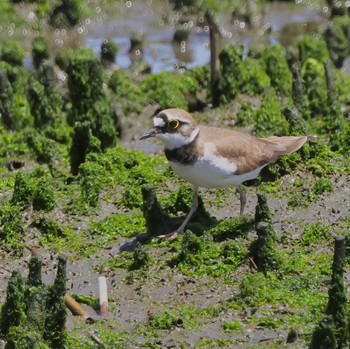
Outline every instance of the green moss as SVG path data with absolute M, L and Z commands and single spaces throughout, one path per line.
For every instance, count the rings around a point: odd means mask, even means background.
M 52 189 L 53 181 L 47 177 L 40 177 L 37 179 L 33 179 L 33 177 L 19 172 L 16 176 L 13 195 L 11 201 L 12 204 L 17 205 L 22 208 L 26 208 L 31 203 L 35 211 L 36 210 L 51 211 L 55 206 L 55 202 L 54 193 Z
M 62 28 L 68 28 L 73 27 L 78 24 L 78 22 L 82 19 L 84 11 L 84 2 L 81 0 L 61 0 L 53 9 L 50 15 L 50 19 L 49 20 L 51 25 L 55 27 Z
M 4 249 L 16 253 L 22 253 L 24 246 L 23 239 L 24 241 L 24 223 L 19 207 L 7 204 L 0 207 L 0 220 L 2 228 L 0 233 L 0 237 Z
M 240 216 L 222 221 L 214 227 L 208 230 L 208 234 L 212 236 L 214 241 L 222 241 L 228 239 L 234 239 L 238 237 L 246 237 L 249 231 L 251 231 L 254 227 L 254 222 L 250 217 L 246 216 Z
M 229 274 L 233 272 L 245 259 L 247 255 L 247 251 L 245 247 L 237 242 L 235 247 L 229 246 L 220 248 L 211 241 L 210 231 L 201 237 L 198 237 L 190 231 L 186 231 L 183 237 L 179 251 L 167 262 L 172 267 L 177 266 L 182 273 L 196 277 L 201 277 L 204 275 L 215 277 L 223 277 L 228 282 L 232 282 L 229 278 Z
M 21 66 L 23 65 L 23 61 L 25 54 L 24 50 L 18 42 L 10 40 L 6 40 L 1 42 L 1 60 L 2 60 L 14 66 Z
M 224 322 L 223 327 L 224 330 L 228 332 L 235 332 L 243 330 L 244 327 L 241 322 L 237 321 L 238 320 L 234 320 L 230 322 Z
M 145 95 L 148 102 L 152 104 L 157 103 L 161 109 L 171 108 L 175 106 L 183 109 L 188 110 L 188 102 L 184 96 L 185 92 L 195 96 L 199 87 L 196 80 L 185 74 L 175 74 L 168 72 L 162 72 L 162 73 L 151 75 L 144 80 L 141 85 L 141 90 Z
M 28 205 L 31 203 L 34 189 L 32 181 L 29 175 L 19 172 L 16 175 L 15 180 L 14 189 L 11 201 L 12 204 L 17 205 L 24 207 Z
M 41 210 L 47 212 L 52 211 L 54 208 L 56 204 L 55 197 L 52 187 L 53 186 L 53 182 L 48 178 L 41 178 L 36 181 L 32 199 L 33 209 L 36 210 Z
M 93 308 L 98 304 L 99 306 L 99 299 L 93 296 L 83 295 L 71 294 L 72 298 L 76 300 L 76 301 L 80 303 L 85 304 Z
M 299 55 L 302 65 L 304 65 L 308 59 L 315 59 L 322 63 L 325 60 L 329 59 L 329 55 L 326 43 L 323 39 L 314 35 L 306 35 L 297 41 L 299 51 Z
M 237 126 L 242 127 L 253 127 L 255 133 L 261 136 L 268 136 L 272 134 L 279 135 L 287 135 L 289 126 L 288 123 L 284 116 L 282 108 L 275 91 L 272 88 L 263 98 L 260 108 L 254 109 L 252 105 L 248 104 L 243 104 L 237 115 Z
M 278 94 L 282 94 L 290 97 L 292 90 L 292 75 L 289 69 L 284 48 L 279 45 L 274 45 L 272 46 L 266 46 L 262 53 L 262 60 L 265 65 L 265 69 L 271 81 L 271 85 L 275 88 Z
M 32 54 L 33 62 L 35 67 L 38 68 L 42 62 L 50 57 L 49 46 L 49 42 L 47 38 L 42 36 L 35 37 L 32 43 Z
M 143 246 L 139 243 L 137 243 L 133 252 L 133 259 L 132 263 L 129 268 L 131 270 L 139 269 L 141 268 L 145 268 L 150 264 L 151 260 L 150 256 L 149 255 Z
M 19 271 L 13 271 L 8 283 L 7 290 L 6 300 L 4 304 L 1 309 L 0 326 L 2 336 L 6 336 L 11 332 L 11 328 L 23 325 L 26 319 L 25 310 L 24 295 L 25 285 L 25 281 Z
M 219 90 L 221 103 L 225 104 L 233 100 L 238 93 L 245 93 L 252 95 L 262 94 L 270 85 L 270 77 L 266 74 L 260 61 L 250 57 L 245 60 L 242 59 L 243 53 L 243 48 L 232 45 L 227 45 L 221 52 L 219 56 L 220 62 L 220 70 L 221 76 L 218 88 Z
M 310 110 L 312 116 L 322 115 L 327 106 L 328 99 L 327 98 L 327 88 L 324 68 L 323 61 L 319 60 L 315 58 L 309 58 L 302 64 L 302 76 L 305 86 L 307 96 L 308 100 L 308 107 Z
M 102 44 L 101 47 L 101 59 L 104 60 L 108 61 L 113 63 L 119 50 L 119 45 L 118 45 L 111 39 L 105 39 Z
M 81 164 L 79 168 L 79 177 L 81 184 L 81 193 L 82 201 L 92 207 L 96 207 L 98 204 L 101 187 L 101 179 L 105 174 L 104 168 L 99 164 L 91 162 L 86 162 Z
M 316 181 L 316 182 L 313 189 L 313 192 L 317 195 L 328 192 L 333 192 L 333 186 L 331 182 L 328 178 L 321 178 Z
M 68 114 L 69 125 L 73 125 L 77 122 L 89 121 L 93 135 L 101 141 L 101 145 L 103 149 L 116 144 L 116 132 L 113 117 L 113 112 L 111 108 L 111 103 L 103 85 L 103 73 L 101 63 L 95 59 L 83 57 L 73 57 L 70 61 L 67 69 L 68 79 L 68 84 L 70 99 L 72 106 Z
M 15 349 L 19 348 L 28 349 L 36 348 L 37 349 L 50 349 L 50 347 L 45 343 L 37 332 L 33 331 L 29 331 L 22 327 L 13 327 L 8 335 L 8 339 L 9 347 Z
M 101 341 L 106 348 L 115 349 L 125 349 L 130 342 L 130 333 L 127 333 L 120 328 L 120 324 L 114 319 L 105 319 L 103 322 L 97 321 L 94 323 L 89 325 L 89 327 L 97 336 Z M 90 336 L 86 336 L 86 325 L 82 325 L 77 323 L 70 332 L 67 337 L 67 346 L 72 349 L 90 349 L 97 345 Z
M 108 215 L 108 216 L 100 221 L 90 223 L 90 233 L 94 237 L 95 243 L 99 246 L 105 246 L 105 244 L 114 240 L 116 236 L 127 237 L 131 237 L 139 233 L 143 232 L 146 228 L 144 219 L 140 213 L 133 212 L 129 212 L 127 216 L 125 213 L 112 214 Z
M 331 231 L 330 226 L 326 225 L 321 222 L 317 222 L 315 223 L 307 224 L 306 222 L 304 225 L 304 231 L 301 237 L 301 243 L 306 246 L 307 246 L 319 243 L 321 241 L 327 241 L 332 236 L 332 232 Z
M 64 231 L 58 222 L 54 220 L 44 217 L 40 217 L 38 221 L 36 223 L 35 221 L 35 226 L 41 231 L 46 241 L 55 241 L 55 239 L 62 237 L 64 237 Z
M 131 76 L 124 70 L 118 69 L 113 72 L 108 82 L 108 86 L 113 92 L 116 97 L 117 104 L 121 104 L 124 112 L 128 114 L 131 113 L 135 113 L 139 114 L 142 110 L 145 103 L 145 97 L 141 90 L 139 84 L 133 80 Z
M 143 214 L 145 219 L 147 228 L 147 232 L 153 235 L 158 235 L 163 233 L 166 228 L 166 222 L 167 216 L 163 211 L 161 206 L 159 203 L 155 193 L 155 189 L 153 186 L 145 185 L 142 189 L 143 202 L 142 207 Z
M 253 241 L 250 247 L 250 255 L 252 259 L 257 267 L 259 271 L 265 272 L 273 270 L 278 270 L 281 263 L 281 259 L 276 242 L 276 234 L 271 224 L 264 222 L 259 222 L 256 227 L 258 238 L 254 241 Z

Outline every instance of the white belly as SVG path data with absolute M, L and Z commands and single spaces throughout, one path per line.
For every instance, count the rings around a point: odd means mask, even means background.
M 256 178 L 259 174 L 262 168 L 266 166 L 266 164 L 250 172 L 239 175 L 234 174 L 237 168 L 234 164 L 226 162 L 223 163 L 222 158 L 218 161 L 206 160 L 200 158 L 192 165 L 184 165 L 174 162 L 170 162 L 171 167 L 177 175 L 192 184 L 198 187 L 209 188 L 218 188 L 234 186 L 239 186 L 242 182 Z

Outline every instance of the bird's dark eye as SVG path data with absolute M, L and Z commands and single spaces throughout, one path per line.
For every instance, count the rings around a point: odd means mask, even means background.
M 167 123 L 167 125 L 170 129 L 174 130 L 178 128 L 180 124 L 181 123 L 177 120 L 169 120 Z

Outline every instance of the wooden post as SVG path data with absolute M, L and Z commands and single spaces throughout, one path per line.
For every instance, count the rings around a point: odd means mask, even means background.
M 108 316 L 108 300 L 107 285 L 106 278 L 103 276 L 102 276 L 98 278 L 99 290 L 99 298 L 100 310 L 100 314 L 101 316 L 106 317 Z
M 220 75 L 220 69 L 219 54 L 221 33 L 218 24 L 217 24 L 211 11 L 207 10 L 205 14 L 205 17 L 209 27 L 210 33 L 210 43 L 211 59 L 210 63 L 211 71 L 211 84 L 212 102 L 214 107 L 217 107 L 219 104 L 219 99 L 218 86 Z

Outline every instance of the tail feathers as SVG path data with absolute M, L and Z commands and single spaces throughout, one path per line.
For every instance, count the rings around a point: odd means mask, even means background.
M 289 154 L 298 150 L 302 147 L 305 142 L 315 140 L 317 136 L 311 135 L 307 136 L 281 136 L 283 137 L 274 136 L 263 138 L 271 147 L 274 157 L 278 158 L 278 157 Z

